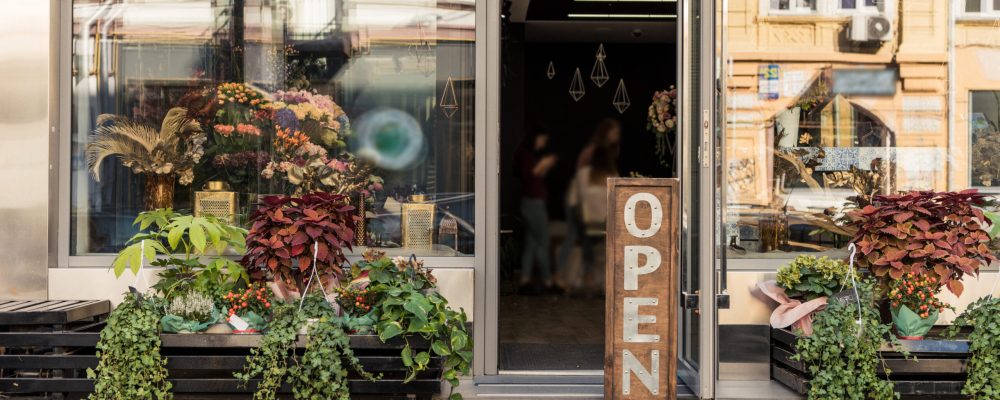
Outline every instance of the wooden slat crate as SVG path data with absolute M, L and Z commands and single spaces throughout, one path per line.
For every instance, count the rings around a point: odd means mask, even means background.
M 944 327 L 939 327 L 932 331 L 927 340 L 902 340 L 902 345 L 914 358 L 906 359 L 900 351 L 886 345 L 880 350 L 885 363 L 879 367 L 881 374 L 887 366 L 891 372 L 891 380 L 903 398 L 926 399 L 962 399 L 967 398 L 960 394 L 966 380 L 966 365 L 970 356 L 968 340 L 946 340 L 935 337 Z M 806 394 L 809 387 L 809 375 L 804 364 L 790 358 L 796 354 L 795 344 L 799 336 L 786 329 L 771 329 L 771 378 L 802 394 Z
M 18 354 L 0 355 L 0 393 L 8 394 L 40 392 L 79 395 L 93 390 L 93 381 L 86 379 L 85 370 L 98 365 L 94 350 L 100 335 L 96 332 L 2 332 L 0 336 L 0 347 L 25 350 Z M 255 390 L 256 380 L 243 387 L 231 374 L 242 369 L 250 349 L 257 346 L 262 335 L 161 334 L 162 352 L 167 359 L 169 379 L 173 384 L 172 392 L 180 394 L 238 394 L 247 395 Z M 410 394 L 419 399 L 428 399 L 441 391 L 441 370 L 444 359 L 434 356 L 428 370 L 418 375 L 417 380 L 403 384 L 407 372 L 399 353 L 406 343 L 401 337 L 384 344 L 375 335 L 351 335 L 351 348 L 369 373 L 382 374 L 382 379 L 375 382 L 364 380 L 351 369 L 349 377 L 349 384 L 352 395 L 375 395 L 405 398 Z M 416 351 L 428 350 L 431 344 L 419 337 L 411 337 L 408 344 Z M 301 355 L 307 340 L 301 335 L 296 346 Z M 44 349 L 63 348 L 64 353 L 55 353 Z M 286 385 L 280 392 L 290 394 L 291 388 Z
M 77 330 L 105 320 L 111 309 L 111 303 L 107 300 L 0 300 L 0 332 L 35 330 L 48 330 L 52 331 Z

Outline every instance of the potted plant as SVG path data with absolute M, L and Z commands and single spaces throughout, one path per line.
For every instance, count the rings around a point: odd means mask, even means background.
M 253 283 L 243 290 L 230 291 L 223 298 L 227 313 L 227 322 L 234 323 L 234 317 L 237 317 L 248 325 L 245 329 L 234 329 L 233 333 L 256 333 L 262 330 L 266 326 L 266 322 L 264 318 L 271 307 L 271 294 L 269 290 L 266 286 L 257 283 Z M 233 328 L 239 328 L 235 324 Z
M 166 309 L 166 313 L 160 320 L 160 324 L 164 332 L 173 333 L 194 333 L 204 331 L 217 321 L 217 314 L 213 299 L 207 295 L 197 291 L 188 291 L 173 298 Z
M 777 273 L 777 284 L 785 290 L 785 294 L 794 299 L 809 301 L 822 297 L 829 297 L 850 285 L 852 272 L 845 261 L 832 259 L 824 256 L 820 258 L 808 255 L 800 255 L 791 262 L 780 268 Z
M 770 321 L 773 328 L 785 328 L 792 327 L 792 330 L 807 336 L 812 335 L 812 320 L 816 312 L 821 310 L 827 305 L 827 298 L 842 290 L 850 284 L 853 272 L 845 262 L 824 257 L 820 258 L 801 254 L 791 262 L 778 270 L 776 281 L 758 282 L 757 287 L 761 293 L 780 304 L 773 310 Z
M 355 217 L 352 212 L 354 208 L 346 196 L 317 192 L 300 197 L 270 196 L 263 199 L 264 204 L 251 216 L 251 228 L 247 237 L 247 252 L 240 262 L 254 272 L 255 278 L 261 279 L 270 274 L 278 285 L 275 295 L 281 298 L 305 294 L 307 285 L 313 273 L 319 277 L 313 287 L 335 283 L 342 275 L 341 265 L 347 262 L 343 249 L 350 249 L 354 238 Z
M 944 286 L 958 297 L 962 294 L 964 287 L 960 279 L 967 275 L 977 276 L 981 267 L 996 259 L 987 246 L 991 238 L 984 228 L 992 223 L 979 207 L 985 204 L 983 195 L 973 189 L 960 192 L 915 191 L 896 195 L 875 195 L 872 204 L 850 213 L 850 217 L 858 231 L 853 240 L 857 244 L 862 255 L 859 260 L 860 265 L 869 269 L 887 288 L 892 280 L 898 280 L 908 273 L 917 275 L 926 274 L 935 278 L 935 284 Z
M 444 358 L 442 376 L 452 387 L 451 399 L 461 399 L 460 394 L 455 394 L 453 389 L 459 385 L 458 375 L 469 373 L 472 356 L 472 342 L 465 325 L 467 320 L 464 310 L 455 311 L 448 306 L 447 300 L 436 291 L 436 280 L 430 270 L 423 267 L 423 262 L 414 258 L 398 257 L 394 259 L 387 258 L 383 252 L 369 250 L 352 267 L 352 276 L 366 275 L 370 281 L 369 289 L 375 295 L 374 308 L 379 318 L 375 326 L 375 331 L 383 342 L 398 337 L 406 338 L 406 334 L 418 335 L 432 343 L 429 351 L 414 351 L 408 343 L 401 351 L 402 361 L 409 371 L 406 381 L 414 380 L 418 373 L 428 368 L 432 355 Z
M 154 286 L 169 302 L 176 295 L 191 290 L 198 291 L 214 299 L 247 280 L 247 274 L 241 265 L 221 255 L 228 251 L 240 254 L 244 251 L 246 230 L 229 224 L 211 215 L 196 217 L 175 212 L 169 208 L 143 212 L 133 222 L 139 226 L 140 232 L 133 236 L 115 258 L 112 265 L 116 277 L 120 277 L 127 268 L 137 275 L 141 266 L 147 264 L 164 268 L 158 272 L 159 280 Z M 202 262 L 207 258 L 207 264 Z
M 892 319 L 899 337 L 908 340 L 921 340 L 930 330 L 938 319 L 939 311 L 950 307 L 936 298 L 942 287 L 937 283 L 937 278 L 928 274 L 919 274 L 906 273 L 902 278 L 891 282 L 888 294 Z

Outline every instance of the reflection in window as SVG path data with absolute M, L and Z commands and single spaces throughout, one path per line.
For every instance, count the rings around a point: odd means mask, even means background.
M 135 230 L 130 224 L 137 213 L 156 204 L 193 212 L 223 213 L 242 222 L 263 194 L 301 194 L 316 190 L 349 194 L 365 215 L 363 244 L 432 256 L 471 254 L 473 248 L 474 204 L 473 137 L 475 3 L 470 0 L 310 0 L 229 2 L 145 0 L 117 1 L 73 0 L 73 50 L 71 255 L 116 252 Z M 119 138 L 125 131 L 158 133 L 158 147 L 145 148 Z M 110 155 L 94 168 L 87 156 L 99 134 L 119 148 L 103 148 Z M 152 203 L 150 192 L 173 194 Z
M 971 180 L 974 186 L 991 187 L 1000 185 L 1000 160 L 997 156 L 1000 152 L 1000 91 L 975 91 L 971 93 L 969 123 L 971 142 Z
M 816 10 L 816 0 L 770 0 L 771 10 L 774 11 L 808 12 Z

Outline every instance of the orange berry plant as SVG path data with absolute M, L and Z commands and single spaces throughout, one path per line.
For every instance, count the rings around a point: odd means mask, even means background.
M 942 288 L 938 278 L 929 274 L 919 274 L 907 273 L 897 280 L 891 281 L 888 296 L 893 310 L 905 306 L 925 320 L 935 312 L 951 307 L 937 298 Z
M 223 297 L 228 308 L 227 313 L 227 318 L 235 315 L 242 316 L 252 312 L 260 316 L 264 316 L 271 309 L 270 292 L 267 287 L 259 284 L 252 284 L 242 291 L 230 291 Z

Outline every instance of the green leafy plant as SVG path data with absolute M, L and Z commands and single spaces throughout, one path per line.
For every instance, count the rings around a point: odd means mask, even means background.
M 124 249 L 118 254 L 112 265 L 116 276 L 120 277 L 127 268 L 137 275 L 141 265 L 148 261 L 150 265 L 166 268 L 159 273 L 160 279 L 153 287 L 170 300 L 178 291 L 193 290 L 203 292 L 217 299 L 247 278 L 246 271 L 241 265 L 230 259 L 218 256 L 230 248 L 239 253 L 244 252 L 246 230 L 229 224 L 210 215 L 197 217 L 177 213 L 170 209 L 159 209 L 140 213 L 133 223 L 139 226 L 140 232 L 131 238 Z M 208 256 L 211 251 L 216 255 L 206 265 L 200 257 Z M 165 256 L 158 259 L 157 255 Z
M 970 304 L 966 311 L 957 317 L 953 324 L 946 332 L 946 336 L 952 338 L 958 335 L 962 328 L 973 328 L 968 337 L 971 356 L 966 366 L 968 375 L 962 394 L 969 396 L 975 400 L 995 399 L 1000 397 L 1000 345 L 1000 299 L 987 297 Z
M 457 312 L 449 307 L 446 299 L 434 290 L 436 281 L 430 271 L 423 267 L 423 262 L 413 257 L 409 259 L 398 257 L 393 260 L 385 257 L 383 253 L 369 250 L 361 260 L 353 265 L 353 275 L 367 274 L 371 282 L 370 290 L 376 294 L 375 311 L 380 316 L 375 329 L 383 343 L 398 336 L 406 339 L 408 335 L 418 335 L 431 342 L 431 350 L 415 352 L 407 342 L 401 353 L 404 365 L 410 369 L 406 381 L 414 379 L 418 373 L 427 369 L 433 354 L 444 357 L 443 378 L 453 386 L 449 399 L 461 399 L 461 395 L 453 391 L 459 384 L 458 375 L 469 373 L 472 356 L 472 341 L 465 326 L 467 319 L 463 309 Z
M 818 258 L 806 255 L 800 255 L 791 262 L 780 268 L 777 273 L 777 282 L 789 297 L 803 299 L 807 301 L 826 296 L 828 297 L 850 285 L 852 271 L 846 263 L 841 260 L 830 259 L 826 257 Z
M 106 327 L 101 331 L 97 349 L 98 366 L 94 369 L 87 369 L 87 377 L 95 380 L 94 392 L 88 398 L 92 400 L 121 399 L 173 399 L 170 392 L 171 385 L 167 380 L 166 359 L 162 357 L 160 351 L 161 345 L 158 326 L 160 305 L 157 299 L 142 299 L 132 294 L 127 294 L 123 302 L 109 316 Z
M 241 262 L 254 272 L 255 277 L 262 277 L 269 272 L 291 288 L 296 288 L 302 293 L 312 272 L 315 251 L 315 267 L 320 276 L 331 275 L 339 278 L 342 273 L 341 266 L 347 262 L 343 249 L 350 249 L 354 238 L 354 209 L 346 196 L 323 193 L 313 193 L 301 197 L 271 196 L 264 198 L 264 205 L 257 209 L 251 218 L 252 225 L 247 238 L 247 251 Z
M 873 283 L 865 282 L 859 285 L 859 296 L 862 301 L 860 319 L 858 304 L 835 300 L 830 302 L 827 308 L 815 315 L 812 336 L 798 338 L 796 347 L 797 353 L 793 358 L 806 364 L 811 377 L 808 400 L 832 399 L 881 400 L 898 398 L 890 381 L 882 380 L 878 375 L 878 367 L 881 363 L 879 349 L 887 339 L 897 342 L 890 334 L 891 327 L 880 323 L 880 316 L 874 304 Z M 886 374 L 892 372 L 886 369 Z
M 985 203 L 983 195 L 973 189 L 957 192 L 915 191 L 897 195 L 874 197 L 873 204 L 852 212 L 850 216 L 858 231 L 853 240 L 864 257 L 860 257 L 859 264 L 871 270 L 884 284 L 891 280 L 899 279 L 906 273 L 920 274 L 927 273 L 933 274 L 939 283 L 957 296 L 961 295 L 964 289 L 961 279 L 966 275 L 977 276 L 981 267 L 997 259 L 988 248 L 990 237 L 983 227 L 992 223 L 979 207 Z

